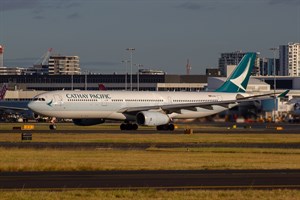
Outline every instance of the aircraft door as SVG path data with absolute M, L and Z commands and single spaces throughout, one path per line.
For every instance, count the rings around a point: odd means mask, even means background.
M 223 101 L 222 96 L 218 95 L 217 97 L 218 101 L 222 101 L 222 99 Z
M 102 101 L 101 104 L 103 106 L 107 106 L 108 101 L 109 100 L 105 98 L 105 99 L 100 100 Z
M 172 100 L 171 96 L 168 96 L 168 104 L 172 104 Z
M 63 103 L 63 99 L 61 95 L 55 94 L 54 97 L 54 105 L 58 106 L 62 106 Z

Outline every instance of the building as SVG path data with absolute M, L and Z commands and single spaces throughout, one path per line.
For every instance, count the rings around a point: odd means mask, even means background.
M 127 76 L 127 90 L 130 90 L 130 76 L 123 74 L 98 74 L 76 75 L 40 75 L 36 74 L 28 75 L 21 75 L 23 76 L 15 75 L 6 75 L 0 76 L 0 83 L 8 83 L 10 89 L 35 90 L 47 91 L 60 90 L 70 90 L 74 89 L 85 90 L 85 88 L 89 90 L 99 90 L 99 84 L 103 84 L 107 90 L 126 90 L 125 86 L 126 78 Z M 176 91 L 180 90 L 193 91 L 206 90 L 207 76 L 205 75 L 169 75 L 165 74 L 161 75 L 153 74 L 148 75 L 140 74 L 138 77 L 137 74 L 133 74 L 132 81 L 133 90 L 137 90 L 137 81 L 139 76 L 139 89 L 145 91 Z
M 163 75 L 166 73 L 164 71 L 160 70 L 146 69 L 139 69 L 139 74 L 150 75 Z
M 231 74 L 227 74 L 227 66 L 237 66 L 240 61 L 241 61 L 243 57 L 246 53 L 246 52 L 237 51 L 235 52 L 225 53 L 221 53 L 221 56 L 218 61 L 218 67 L 220 71 L 222 77 L 223 76 L 228 76 Z M 257 57 L 253 71 L 253 74 L 258 75 L 260 74 L 259 65 L 259 60 Z
M 221 76 L 221 73 L 219 69 L 217 68 L 207 68 L 206 71 L 206 75 L 209 76 Z
M 274 58 L 259 58 L 259 64 L 260 72 L 259 76 L 273 76 L 274 74 Z M 277 58 L 275 58 L 276 74 L 276 75 L 280 75 L 281 74 L 280 67 L 280 60 Z
M 226 71 L 228 65 L 238 65 L 238 64 L 246 53 L 240 51 L 236 51 L 236 52 L 225 53 L 221 53 L 221 56 L 218 61 L 219 70 L 220 70 L 222 76 L 227 76 Z
M 288 46 L 286 45 L 280 45 L 279 48 L 279 55 L 280 65 L 279 63 L 280 69 L 280 73 L 279 75 L 283 76 L 287 76 L 289 75 L 288 64 Z
M 300 43 L 288 43 L 288 45 L 280 45 L 279 48 L 280 70 L 280 75 L 287 76 L 300 76 Z
M 49 69 L 48 68 L 49 75 L 76 75 L 80 74 L 80 70 L 79 57 L 77 56 L 63 56 L 58 55 L 54 56 L 50 56 L 48 61 Z
M 260 75 L 262 76 L 266 76 L 270 74 L 268 66 L 268 59 L 266 58 L 261 58 L 259 59 Z
M 49 68 L 48 64 L 46 65 L 40 64 L 36 64 L 34 65 L 33 66 L 33 67 L 28 68 L 24 70 L 24 74 L 28 74 L 31 75 L 35 74 L 40 75 L 49 74 Z
M 24 68 L 14 67 L 0 67 L 0 75 L 22 75 L 24 70 Z

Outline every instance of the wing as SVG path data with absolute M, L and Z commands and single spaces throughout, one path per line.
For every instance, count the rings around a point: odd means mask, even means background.
M 2 106 L 0 106 L 0 110 L 8 110 L 19 111 L 23 111 L 30 110 L 28 108 L 16 107 Z

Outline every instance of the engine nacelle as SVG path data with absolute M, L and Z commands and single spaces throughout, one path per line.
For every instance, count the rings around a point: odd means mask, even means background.
M 167 124 L 170 122 L 170 118 L 165 114 L 159 112 L 151 111 L 141 111 L 143 112 L 139 112 L 136 116 L 136 120 L 139 125 L 153 126 L 157 126 Z
M 73 119 L 73 123 L 76 125 L 81 126 L 90 126 L 104 123 L 106 121 L 103 119 Z

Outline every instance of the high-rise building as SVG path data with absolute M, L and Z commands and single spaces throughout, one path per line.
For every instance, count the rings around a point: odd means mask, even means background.
M 289 75 L 288 66 L 288 45 L 280 45 L 279 48 L 279 55 L 280 65 L 279 63 L 280 69 L 280 74 L 278 75 L 287 76 Z
M 292 43 L 288 43 L 288 45 L 281 45 L 280 44 L 279 49 L 280 69 L 281 75 L 286 76 L 284 75 L 293 76 L 300 76 L 300 43 L 294 43 L 290 42 Z
M 73 75 L 71 74 L 76 75 L 80 74 L 79 56 L 63 56 L 57 55 L 59 56 L 50 56 L 49 61 L 48 59 L 49 71 L 48 69 L 49 75 Z
M 238 65 L 238 64 L 245 54 L 245 53 L 240 51 L 236 51 L 236 52 L 225 53 L 221 53 L 221 57 L 219 59 L 218 63 L 219 69 L 221 73 L 222 76 L 226 76 L 226 70 L 228 65 Z
M 273 76 L 274 74 L 274 58 L 259 58 L 259 62 L 260 74 L 258 75 L 265 76 Z M 280 59 L 276 58 L 275 59 L 276 75 L 280 75 L 279 60 Z
M 268 64 L 268 59 L 266 58 L 260 58 L 260 64 L 259 62 L 260 70 L 260 74 L 261 76 L 265 76 L 271 74 L 269 73 Z

